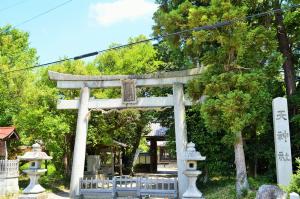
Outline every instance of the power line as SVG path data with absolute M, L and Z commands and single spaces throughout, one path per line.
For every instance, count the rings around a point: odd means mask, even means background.
M 12 26 L 12 27 L 5 30 L 0 31 L 0 33 L 6 33 L 11 29 L 21 26 L 25 24 L 42 16 L 48 14 L 48 13 L 57 9 L 71 2 L 73 0 L 69 0 L 67 1 L 66 1 L 60 4 L 56 5 L 56 6 L 49 9 L 34 16 L 28 19 L 23 21 L 16 25 Z
M 25 2 L 27 0 L 22 0 L 20 1 L 19 1 L 6 7 L 0 8 L 0 12 L 2 12 L 17 6 Z
M 66 1 L 60 4 L 56 5 L 56 6 L 49 9 L 43 12 L 39 13 L 39 14 L 32 17 L 14 26 L 13 27 L 13 28 L 18 27 L 27 23 L 44 15 L 48 14 L 48 13 L 57 9 L 71 2 L 73 0 L 69 0 L 67 1 Z
M 207 25 L 184 30 L 171 33 L 169 33 L 161 35 L 147 39 L 127 44 L 121 45 L 114 47 L 102 50 L 84 54 L 70 58 L 68 58 L 51 62 L 46 63 L 37 65 L 30 67 L 22 68 L 8 71 L 0 73 L 0 75 L 2 74 L 6 74 L 30 69 L 42 67 L 67 61 L 72 60 L 78 60 L 93 56 L 95 56 L 101 53 L 113 50 L 115 50 L 135 45 L 161 39 L 172 36 L 194 31 L 209 30 L 211 30 L 230 25 L 240 21 L 249 20 L 255 18 L 266 16 L 276 13 L 281 12 L 283 12 L 291 9 L 300 7 L 300 4 L 296 4 L 298 5 L 293 5 L 285 8 L 279 9 L 270 10 L 268 11 L 255 14 L 240 18 L 236 18 L 236 19 L 218 22 L 212 25 Z

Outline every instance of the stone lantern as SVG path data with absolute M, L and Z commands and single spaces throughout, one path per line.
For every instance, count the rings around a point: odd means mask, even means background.
M 198 175 L 200 175 L 202 172 L 198 170 L 197 169 L 197 161 L 204 160 L 207 158 L 202 156 L 201 156 L 200 152 L 197 152 L 195 148 L 195 144 L 191 142 L 187 144 L 187 148 L 185 154 L 186 168 L 187 168 L 184 172 L 184 173 L 188 178 L 188 182 L 189 184 L 187 189 L 184 193 L 183 195 L 183 199 L 204 199 L 201 192 L 200 192 L 196 186 L 196 182 Z
M 41 168 L 41 164 L 42 160 L 48 160 L 52 159 L 52 157 L 47 155 L 46 153 L 41 151 L 41 146 L 37 143 L 32 145 L 32 150 L 31 152 L 27 152 L 22 156 L 17 157 L 21 160 L 23 160 L 30 161 L 30 165 L 29 169 L 23 170 L 24 173 L 27 173 L 30 179 L 30 183 L 23 191 L 24 194 L 35 194 L 44 192 L 45 190 L 39 183 L 38 181 L 41 175 L 45 173 L 48 169 L 43 169 Z

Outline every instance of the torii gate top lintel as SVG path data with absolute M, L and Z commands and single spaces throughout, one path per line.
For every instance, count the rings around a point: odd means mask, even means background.
M 136 86 L 172 86 L 172 84 L 176 82 L 185 84 L 190 80 L 196 75 L 200 74 L 203 70 L 200 68 L 195 68 L 191 69 L 179 71 L 165 72 L 159 72 L 151 74 L 135 75 L 76 75 L 60 73 L 52 71 L 48 71 L 49 79 L 52 80 L 57 81 L 57 88 L 76 89 L 81 88 L 85 86 L 92 88 L 99 88 L 120 87 L 121 85 L 120 80 L 125 80 L 127 79 L 136 80 Z
M 142 79 L 161 78 L 180 77 L 189 76 L 193 76 L 198 74 L 202 71 L 201 68 L 194 68 L 192 69 L 183 70 L 179 71 L 162 72 L 158 72 L 150 74 L 135 75 L 137 74 L 131 75 L 80 75 L 66 74 L 52 71 L 48 71 L 49 77 L 50 80 L 63 81 L 110 81 L 114 80 L 131 79 Z

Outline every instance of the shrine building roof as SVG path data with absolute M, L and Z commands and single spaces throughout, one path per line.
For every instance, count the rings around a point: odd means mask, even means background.
M 161 124 L 159 123 L 151 123 L 150 126 L 151 131 L 145 136 L 148 137 L 165 137 L 166 135 L 166 131 L 167 133 L 168 128 L 161 126 Z
M 15 130 L 15 127 L 0 127 L 0 140 L 16 139 L 19 139 L 19 137 Z

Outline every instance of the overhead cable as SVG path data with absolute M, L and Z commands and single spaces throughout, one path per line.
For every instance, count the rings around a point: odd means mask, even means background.
M 21 0 L 17 2 L 6 7 L 0 8 L 0 12 L 3 12 L 14 7 L 19 5 L 25 2 L 27 0 Z
M 66 1 L 60 4 L 56 5 L 56 6 L 49 9 L 34 16 L 26 20 L 25 20 L 14 26 L 13 27 L 13 28 L 18 27 L 27 23 L 44 15 L 48 14 L 48 13 L 53 11 L 71 2 L 73 0 L 70 0 Z
M 117 46 L 102 50 L 88 53 L 73 57 L 50 62 L 29 67 L 12 70 L 7 71 L 0 73 L 0 75 L 15 72 L 31 69 L 36 68 L 43 67 L 71 60 L 78 60 L 83 59 L 89 57 L 95 56 L 101 53 L 113 50 L 115 50 L 143 43 L 149 42 L 155 40 L 164 39 L 164 38 L 176 35 L 181 35 L 181 34 L 195 31 L 208 30 L 218 29 L 218 28 L 230 25 L 240 21 L 243 21 L 252 19 L 265 16 L 271 15 L 275 13 L 284 12 L 290 10 L 294 8 L 299 8 L 300 4 L 296 4 L 298 5 L 293 5 L 285 8 L 279 9 L 275 9 L 251 15 L 245 17 L 237 18 L 230 20 L 218 22 L 212 25 L 206 25 L 183 30 L 171 33 L 169 33 L 146 39 L 122 45 Z
M 73 0 L 69 0 L 67 1 L 66 1 L 53 7 L 38 14 L 17 24 L 17 25 L 12 26 L 12 27 L 5 30 L 0 31 L 0 33 L 6 33 L 11 29 L 16 28 L 25 24 L 36 19 L 53 11 L 71 2 Z

